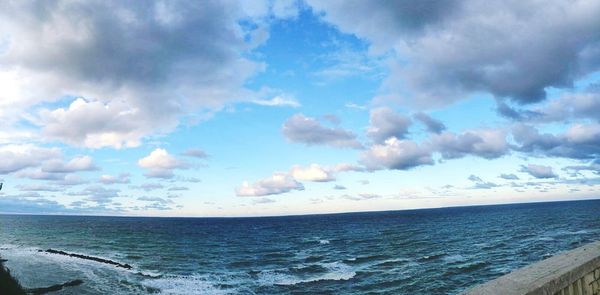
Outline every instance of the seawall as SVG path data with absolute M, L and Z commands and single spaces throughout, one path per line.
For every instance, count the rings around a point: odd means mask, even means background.
M 494 294 L 513 295 L 521 294 L 542 295 L 600 295 L 600 240 L 560 254 L 519 269 L 493 280 L 470 289 L 461 294 L 468 295 L 490 295 Z

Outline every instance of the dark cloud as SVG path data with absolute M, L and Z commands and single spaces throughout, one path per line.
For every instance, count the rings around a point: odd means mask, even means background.
M 538 120 L 544 115 L 535 111 L 519 109 L 511 107 L 504 101 L 500 99 L 496 99 L 496 111 L 502 116 L 509 119 L 516 121 L 527 121 Z
M 296 114 L 287 120 L 284 124 L 282 130 L 285 137 L 292 142 L 299 143 L 303 143 L 309 145 L 325 145 L 333 147 L 346 148 L 360 148 L 363 146 L 357 141 L 355 133 L 339 128 L 332 128 L 324 126 L 317 120 L 314 118 L 307 117 L 301 114 Z
M 470 175 L 467 179 L 475 183 L 473 187 L 471 188 L 478 189 L 489 189 L 493 188 L 498 187 L 498 185 L 494 183 L 490 182 L 487 182 L 483 180 L 479 177 L 474 175 Z
M 183 152 L 183 155 L 191 157 L 200 158 L 205 158 L 208 156 L 203 150 L 195 148 L 190 148 Z
M 488 92 L 499 98 L 509 98 L 521 104 L 539 101 L 545 98 L 547 87 L 572 87 L 575 80 L 597 70 L 600 65 L 600 36 L 598 16 L 600 12 L 600 4 L 595 1 L 568 1 L 558 0 L 538 2 L 508 1 L 489 2 L 473 0 L 459 1 L 426 1 L 418 5 L 413 1 L 383 1 L 375 3 L 359 1 L 308 1 L 310 5 L 323 12 L 323 18 L 344 32 L 353 34 L 370 42 L 374 52 L 395 51 L 399 57 L 383 87 L 384 97 L 395 99 L 424 106 L 441 105 L 467 97 L 466 93 L 479 92 Z M 407 89 L 411 91 L 410 95 L 406 95 Z
M 420 112 L 413 115 L 414 118 L 422 123 L 427 129 L 430 133 L 433 133 L 438 134 L 445 130 L 446 130 L 446 126 L 440 121 L 435 119 L 428 115 L 422 112 Z
M 552 167 L 550 166 L 538 165 L 533 164 L 529 164 L 526 166 L 522 166 L 521 171 L 524 172 L 528 173 L 532 176 L 539 179 L 550 178 L 557 178 L 558 176 L 553 171 Z
M 259 2 L 245 5 L 224 1 L 189 2 L 185 1 L 156 2 L 88 1 L 84 2 L 56 1 L 50 3 L 34 2 L 5 2 L 0 5 L 0 35 L 8 41 L 0 57 L 0 73 L 18 73 L 13 84 L 19 89 L 12 97 L 0 97 L 12 102 L 8 105 L 26 108 L 46 100 L 54 101 L 67 95 L 85 97 L 75 100 L 68 108 L 45 109 L 31 122 L 42 127 L 44 136 L 74 145 L 97 148 L 137 146 L 144 137 L 155 132 L 168 132 L 176 126 L 180 115 L 193 113 L 201 109 L 215 110 L 232 101 L 250 100 L 257 95 L 244 87 L 245 80 L 265 68 L 263 64 L 249 59 L 247 53 L 266 40 L 268 20 L 279 15 L 265 3 Z M 253 9 L 262 4 L 268 9 Z M 14 119 L 15 115 L 5 114 Z
M 308 3 L 319 12 L 323 12 L 326 20 L 339 26 L 342 31 L 354 33 L 362 37 L 372 38 L 376 42 L 394 42 L 397 38 L 411 37 L 423 32 L 426 28 L 444 22 L 447 18 L 451 18 L 455 12 L 459 9 L 460 1 L 451 0 L 445 1 L 426 0 L 417 2 L 403 0 L 372 3 L 368 1 L 355 0 L 351 1 L 323 1 L 309 0 Z
M 367 131 L 367 135 L 373 139 L 377 143 L 381 143 L 392 137 L 399 139 L 403 139 L 408 134 L 408 130 L 412 123 L 412 121 L 407 117 L 398 113 L 391 109 L 383 107 L 371 110 L 370 115 L 370 125 Z
M 600 175 L 600 159 L 597 159 L 593 161 L 588 165 L 584 165 L 568 166 L 563 168 L 563 170 L 568 171 L 572 171 L 576 173 L 574 174 L 578 174 L 582 171 L 589 171 Z
M 2 196 L 0 199 L 0 212 L 5 213 L 35 213 L 39 214 L 52 213 L 66 213 L 70 211 L 62 205 L 55 201 L 42 198 L 37 198 L 33 199 L 27 198 L 23 198 L 16 196 Z
M 557 135 L 546 133 L 540 133 L 538 129 L 529 125 L 519 124 L 514 126 L 512 131 L 513 137 L 518 145 L 514 147 L 518 151 L 540 156 L 549 156 L 579 159 L 593 159 L 600 156 L 600 124 L 573 124 L 563 133 Z
M 490 159 L 501 157 L 509 152 L 509 147 L 506 139 L 507 133 L 501 129 L 481 129 L 479 130 L 467 130 L 460 134 L 456 134 L 451 132 L 444 132 L 437 135 L 433 135 L 430 140 L 433 148 L 441 154 L 444 158 L 449 159 L 460 158 L 469 155 Z

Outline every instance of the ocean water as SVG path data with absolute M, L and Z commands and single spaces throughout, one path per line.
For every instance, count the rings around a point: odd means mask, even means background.
M 0 253 L 15 276 L 27 287 L 42 287 L 77 279 L 85 281 L 81 286 L 64 289 L 56 294 L 370 294 L 454 294 L 528 264 L 600 239 L 600 201 L 563 202 L 345 214 L 254 218 L 154 218 L 0 215 Z M 133 265 L 129 270 L 102 263 L 38 251 L 49 248 L 99 257 Z

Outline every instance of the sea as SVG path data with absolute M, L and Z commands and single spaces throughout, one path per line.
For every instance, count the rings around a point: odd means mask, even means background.
M 83 280 L 83 284 L 51 294 L 455 294 L 529 264 L 600 239 L 600 200 L 463 207 L 398 211 L 273 217 L 231 218 L 174 218 L 0 215 L 0 255 L 11 272 L 26 288 L 45 287 L 77 279 Z M 133 266 L 130 270 L 105 263 L 39 251 L 52 249 L 97 257 Z

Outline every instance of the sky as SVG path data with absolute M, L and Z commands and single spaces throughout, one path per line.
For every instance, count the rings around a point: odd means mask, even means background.
M 55 1 L 2 1 L 0 7 L 0 180 L 5 184 L 0 193 L 0 213 L 159 216 L 258 216 L 386 210 L 600 198 L 600 2 L 592 0 L 506 1 L 457 0 L 439 1 L 290 0 L 274 1 Z

